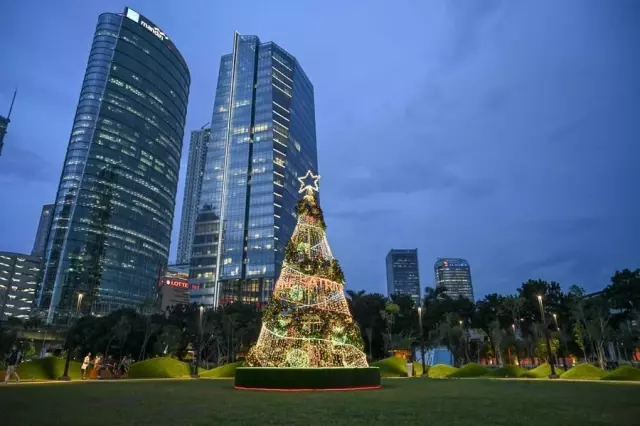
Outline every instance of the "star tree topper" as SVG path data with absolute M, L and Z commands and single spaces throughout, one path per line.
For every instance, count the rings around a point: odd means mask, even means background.
M 300 190 L 299 188 L 299 193 L 306 193 L 306 195 L 310 195 L 314 193 L 312 191 L 319 192 L 318 183 L 321 175 L 314 175 L 309 169 L 304 177 L 299 177 L 298 179 L 301 185 Z

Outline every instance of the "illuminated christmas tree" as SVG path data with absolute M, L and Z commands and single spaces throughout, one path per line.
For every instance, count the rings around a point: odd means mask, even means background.
M 297 225 L 287 246 L 280 276 L 276 284 L 272 299 L 264 312 L 261 332 L 258 341 L 247 356 L 247 365 L 254 367 L 368 367 L 366 357 L 362 350 L 363 344 L 358 325 L 353 322 L 344 293 L 344 276 L 338 261 L 332 255 L 326 236 L 323 214 L 315 194 L 318 190 L 318 177 L 309 172 L 306 176 L 298 179 L 301 183 L 300 193 L 304 194 L 297 206 Z M 311 177 L 312 184 L 305 183 Z

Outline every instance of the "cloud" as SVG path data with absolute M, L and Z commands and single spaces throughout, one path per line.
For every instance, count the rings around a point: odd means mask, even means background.
M 9 145 L 5 138 L 5 146 L 0 161 L 0 176 L 5 176 L 28 182 L 49 182 L 55 174 L 55 169 L 51 163 L 37 152 L 14 145 Z

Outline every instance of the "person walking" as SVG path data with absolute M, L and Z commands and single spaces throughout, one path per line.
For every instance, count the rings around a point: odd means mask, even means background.
M 85 378 L 86 380 L 86 373 L 89 366 L 91 362 L 91 353 L 89 352 L 84 358 L 81 368 L 82 376 L 83 381 Z
M 22 353 L 19 348 L 15 345 L 13 345 L 11 350 L 7 358 L 7 369 L 5 377 L 4 383 L 7 384 L 11 376 L 15 376 L 17 382 L 20 383 L 20 378 L 16 371 L 22 357 Z

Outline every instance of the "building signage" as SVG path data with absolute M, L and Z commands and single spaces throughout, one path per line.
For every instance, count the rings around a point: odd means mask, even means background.
M 125 8 L 125 13 L 126 17 L 141 25 L 142 27 L 146 29 L 152 33 L 162 41 L 169 40 L 169 37 L 165 33 L 152 23 L 148 21 L 142 16 L 137 12 L 129 8 Z
M 171 287 L 189 290 L 190 289 L 195 289 L 195 290 L 199 289 L 199 285 L 189 285 L 188 281 L 185 280 L 175 279 L 166 278 L 162 280 L 161 279 L 160 286 L 166 285 Z

